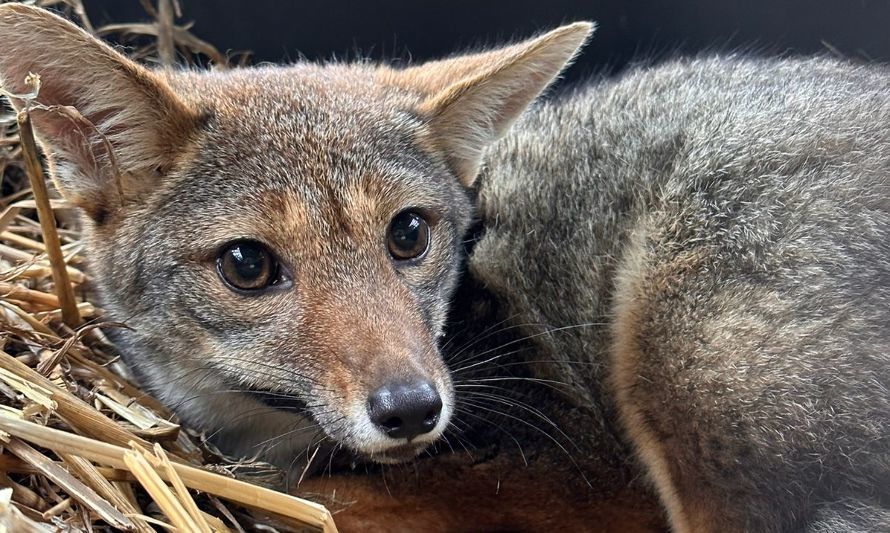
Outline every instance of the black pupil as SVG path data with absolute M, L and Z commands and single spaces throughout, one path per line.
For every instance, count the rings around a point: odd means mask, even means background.
M 274 258 L 264 246 L 248 242 L 243 242 L 229 246 L 219 261 L 220 272 L 226 281 L 236 288 L 244 290 L 256 290 L 275 284 L 278 268 Z
M 264 273 L 266 269 L 267 254 L 263 249 L 257 246 L 246 244 L 242 244 L 232 248 L 230 252 L 233 260 L 233 265 L 236 273 L 239 278 L 246 281 L 254 280 Z
M 414 252 L 421 238 L 421 231 L 422 219 L 417 215 L 413 213 L 404 213 L 399 215 L 393 220 L 390 237 L 393 245 L 398 249 L 403 252 L 409 253 Z

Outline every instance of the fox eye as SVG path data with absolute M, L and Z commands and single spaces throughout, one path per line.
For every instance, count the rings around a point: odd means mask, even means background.
M 259 243 L 251 241 L 239 241 L 225 246 L 217 260 L 218 270 L 222 278 L 230 287 L 242 291 L 257 291 L 280 283 L 283 279 L 282 270 L 277 260 L 267 247 Z
M 387 244 L 389 252 L 394 259 L 402 261 L 418 258 L 424 254 L 429 246 L 430 230 L 428 223 L 421 215 L 414 211 L 406 210 L 396 215 L 390 223 L 387 238 Z

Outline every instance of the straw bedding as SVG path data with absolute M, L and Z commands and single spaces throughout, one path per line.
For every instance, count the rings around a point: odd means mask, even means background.
M 3 178 L 0 205 L 0 531 L 151 531 L 174 528 L 179 531 L 312 530 L 336 531 L 331 516 L 323 506 L 269 489 L 281 486 L 281 474 L 268 464 L 233 461 L 204 443 L 200 435 L 178 424 L 174 415 L 131 382 L 104 332 L 126 325 L 108 322 L 94 301 L 74 211 L 48 189 L 26 113 L 16 115 L 6 106 L 0 112 L 0 174 Z M 178 58 L 206 62 L 223 69 L 230 60 L 190 33 L 188 27 L 175 24 L 180 9 L 174 0 L 141 1 L 151 22 L 93 28 L 79 0 L 43 0 L 36 4 L 63 10 L 95 35 L 119 34 L 134 44 L 129 51 L 136 58 L 170 64 Z

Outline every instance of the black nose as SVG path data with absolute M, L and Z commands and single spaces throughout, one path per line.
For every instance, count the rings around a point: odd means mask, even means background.
M 391 383 L 379 388 L 369 396 L 368 410 L 371 421 L 390 437 L 412 439 L 417 436 L 430 432 L 438 422 L 442 406 L 441 398 L 432 384 L 425 380 Z

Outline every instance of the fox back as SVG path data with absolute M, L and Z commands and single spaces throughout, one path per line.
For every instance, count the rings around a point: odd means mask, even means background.
M 527 357 L 537 379 L 559 385 L 569 403 L 551 410 L 593 463 L 605 464 L 629 443 L 655 486 L 676 531 L 886 531 L 890 526 L 890 254 L 890 74 L 886 67 L 856 65 L 829 59 L 760 60 L 729 57 L 672 62 L 567 94 L 530 111 L 489 153 L 487 170 L 480 179 L 478 204 L 484 230 L 469 259 L 469 273 L 502 308 L 503 324 L 536 346 Z M 589 411 L 593 424 L 583 429 L 569 421 L 569 405 Z

